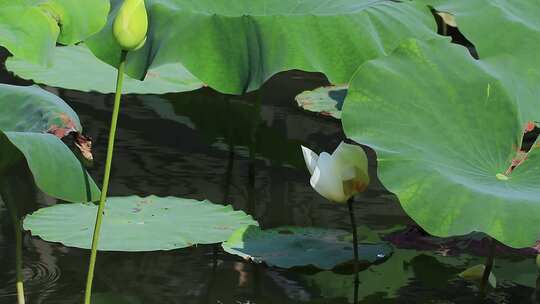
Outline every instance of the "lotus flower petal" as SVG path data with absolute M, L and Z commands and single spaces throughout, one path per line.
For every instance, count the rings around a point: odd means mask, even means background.
M 354 179 L 356 183 L 360 183 L 365 185 L 369 184 L 368 163 L 367 156 L 365 152 L 360 146 L 349 144 L 342 142 L 340 144 L 332 154 L 332 157 L 335 158 L 342 168 L 341 173 L 341 177 L 343 181 Z
M 308 148 L 304 146 L 301 146 L 304 159 L 307 167 L 311 175 L 314 173 L 319 157 L 317 154 Z
M 341 167 L 339 162 L 329 154 L 324 152 L 319 155 L 318 162 L 310 181 L 311 185 L 319 194 L 332 201 L 337 202 L 345 202 L 349 197 L 344 194 L 341 176 Z

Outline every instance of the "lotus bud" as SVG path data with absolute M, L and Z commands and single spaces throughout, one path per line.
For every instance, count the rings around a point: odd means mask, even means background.
M 118 44 L 120 45 L 122 49 L 128 51 L 135 50 L 143 46 L 145 42 L 148 25 L 147 13 L 145 7 L 144 0 L 124 0 L 114 21 L 113 26 L 113 34 Z
M 359 146 L 347 144 L 342 142 L 332 154 L 324 152 L 318 155 L 308 148 L 302 146 L 302 150 L 306 165 L 311 175 L 310 184 L 318 193 L 333 202 L 340 203 L 344 203 L 354 195 L 365 190 L 369 184 L 368 165 L 367 157 L 363 149 Z

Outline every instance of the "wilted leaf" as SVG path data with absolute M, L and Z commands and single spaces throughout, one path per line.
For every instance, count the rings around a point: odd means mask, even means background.
M 297 102 L 298 106 L 306 110 L 318 113 L 325 116 L 330 116 L 341 120 L 341 112 L 347 92 L 348 87 L 346 84 L 341 86 L 331 86 L 323 87 L 310 91 L 306 91 L 300 94 L 295 98 Z
M 70 133 L 79 134 L 82 130 L 79 120 L 75 112 L 60 98 L 36 86 L 28 87 L 23 87 L 0 84 L 0 158 L 4 165 L 24 157 L 34 177 L 37 186 L 46 193 L 54 197 L 73 202 L 94 201 L 99 198 L 99 190 L 94 182 L 71 151 L 59 138 L 63 137 Z M 50 132 L 56 135 L 48 134 Z

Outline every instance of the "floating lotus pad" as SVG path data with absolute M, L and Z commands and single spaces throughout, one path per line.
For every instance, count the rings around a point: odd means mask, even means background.
M 347 0 L 331 1 L 323 0 L 301 1 L 235 0 L 146 0 L 145 4 L 151 20 L 146 43 L 142 48 L 128 55 L 127 62 L 127 73 L 138 79 L 144 77 L 146 70 L 168 63 L 181 63 L 197 77 L 214 89 L 224 93 L 238 94 L 258 89 L 262 83 L 278 72 L 294 69 L 323 72 L 332 83 L 347 83 L 359 65 L 368 60 L 386 55 L 404 39 L 411 37 L 422 39 L 436 36 L 436 23 L 427 5 L 410 1 L 372 0 Z M 108 22 L 101 32 L 85 41 L 94 54 L 108 63 L 117 66 L 119 62 L 119 49 L 112 36 L 112 22 L 122 1 L 114 1 Z
M 219 243 L 225 240 L 237 229 L 247 225 L 258 225 L 249 215 L 241 211 L 234 211 L 232 207 L 215 204 L 208 201 L 200 201 L 182 198 L 149 196 L 145 197 L 129 196 L 108 198 L 104 212 L 99 249 L 105 251 L 145 251 L 168 250 L 193 246 L 199 244 L 210 244 Z M 41 209 L 26 217 L 23 228 L 31 231 L 33 235 L 52 242 L 59 242 L 67 246 L 87 249 L 91 249 L 91 242 L 97 207 L 93 204 L 61 204 Z
M 7 69 L 22 78 L 32 80 L 37 83 L 58 87 L 83 91 L 95 91 L 103 93 L 114 93 L 115 87 L 116 69 L 98 59 L 83 45 L 59 47 L 54 48 L 54 64 L 49 67 L 37 64 L 15 57 L 11 57 L 6 60 Z M 124 78 L 123 94 L 162 94 L 172 92 L 180 92 L 196 90 L 202 87 L 203 83 L 196 78 L 179 63 L 163 65 L 149 71 L 144 81 L 137 80 L 129 77 Z
M 333 117 L 337 119 L 341 119 L 341 110 L 347 93 L 348 85 L 343 85 L 341 86 L 329 86 L 323 87 L 310 91 L 306 91 L 296 96 L 297 105 L 308 111 L 319 113 L 322 115 Z
M 35 180 L 37 186 L 46 193 L 54 197 L 69 201 L 93 201 L 99 198 L 99 190 L 92 179 L 82 167 L 80 162 L 72 152 L 59 138 L 70 132 L 81 132 L 82 128 L 76 113 L 60 98 L 36 86 L 24 87 L 0 84 L 0 169 L 22 158 L 26 160 Z M 47 133 L 57 131 L 57 136 Z
M 446 38 L 426 42 L 411 40 L 403 43 L 392 55 L 369 62 L 360 67 L 351 82 L 348 95 L 344 105 L 342 120 L 347 137 L 373 148 L 378 156 L 378 175 L 385 187 L 397 195 L 405 211 L 421 226 L 432 235 L 439 236 L 464 235 L 475 231 L 484 232 L 509 246 L 517 248 L 534 246 L 540 234 L 540 188 L 537 183 L 540 178 L 540 149 L 535 145 L 518 167 L 510 171 L 520 148 L 525 126 L 532 120 L 540 120 L 538 110 L 521 114 L 523 109 L 538 109 L 540 105 L 537 97 L 529 94 L 537 88 L 525 89 L 525 82 L 512 82 L 526 75 L 515 75 L 512 68 L 505 70 L 504 60 L 497 63 L 496 58 L 484 61 L 480 52 L 480 60 L 473 59 L 464 47 L 450 43 Z M 533 79 L 537 74 L 531 70 L 528 74 Z
M 222 246 L 225 251 L 259 263 L 263 262 L 270 266 L 285 268 L 304 266 L 314 266 L 321 269 L 330 269 L 353 260 L 353 244 L 344 240 L 348 237 L 350 233 L 340 230 L 309 227 L 285 227 L 263 230 L 256 226 L 242 227 L 232 235 Z M 392 253 L 392 247 L 385 243 L 378 244 L 359 244 L 359 257 L 361 265 L 369 265 L 386 260 Z
M 83 40 L 101 29 L 107 21 L 107 15 L 110 8 L 109 0 L 93 0 L 77 1 L 55 0 L 0 0 L 0 45 L 6 48 L 14 55 L 39 64 L 52 63 L 52 52 L 57 42 L 64 44 L 72 44 Z

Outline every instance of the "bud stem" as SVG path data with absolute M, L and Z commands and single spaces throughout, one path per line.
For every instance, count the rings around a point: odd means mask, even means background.
M 108 141 L 108 145 L 103 183 L 99 205 L 93 234 L 92 245 L 85 293 L 84 304 L 91 304 L 91 292 L 98 247 L 100 232 L 109 183 L 113 154 L 116 131 L 121 99 L 124 74 L 125 61 L 127 52 L 122 50 L 120 64 L 118 70 L 116 85 L 116 90 L 110 129 Z

